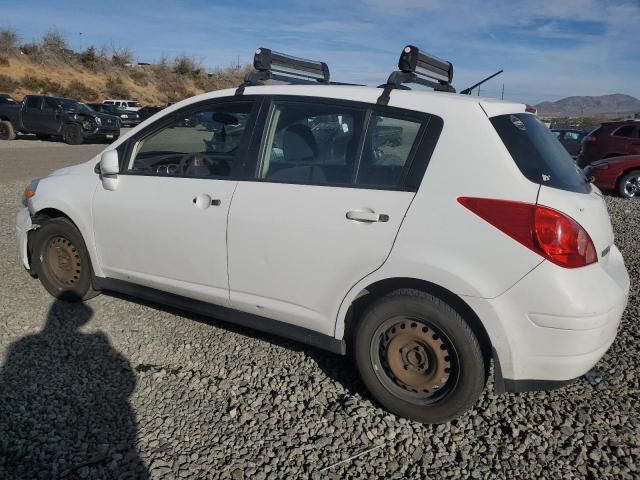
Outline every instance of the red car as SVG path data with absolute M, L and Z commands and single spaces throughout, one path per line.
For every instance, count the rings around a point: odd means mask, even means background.
M 593 163 L 585 169 L 585 175 L 594 177 L 593 183 L 601 189 L 616 191 L 622 196 L 626 198 L 640 198 L 640 155 L 628 155 L 600 160 Z
M 640 121 L 626 121 L 606 122 L 590 133 L 583 139 L 580 153 L 577 160 L 578 165 L 583 168 L 597 160 L 619 156 L 628 155 L 640 155 Z

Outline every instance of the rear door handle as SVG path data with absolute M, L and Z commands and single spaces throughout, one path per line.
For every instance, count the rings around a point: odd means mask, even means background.
M 346 218 L 351 220 L 368 223 L 379 222 L 386 222 L 389 220 L 389 216 L 385 214 L 379 214 L 373 211 L 369 210 L 366 211 L 356 210 L 346 212 Z

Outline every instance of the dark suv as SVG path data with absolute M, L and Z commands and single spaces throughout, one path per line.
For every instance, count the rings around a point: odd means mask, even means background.
M 600 159 L 626 155 L 635 155 L 640 154 L 640 121 L 631 121 L 626 121 L 610 122 L 604 123 L 584 138 L 578 161 L 579 167 L 584 167 Z

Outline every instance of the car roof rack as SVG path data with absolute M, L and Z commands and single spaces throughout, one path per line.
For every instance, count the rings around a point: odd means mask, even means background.
M 451 84 L 453 77 L 453 66 L 450 62 L 442 60 L 432 55 L 421 51 L 416 47 L 408 44 L 402 51 L 399 59 L 398 66 L 399 70 L 392 73 L 385 84 L 378 86 L 384 89 L 377 102 L 380 105 L 387 105 L 390 98 L 390 94 L 393 89 L 409 89 L 403 84 L 410 83 L 415 83 L 433 88 L 435 91 L 439 91 L 455 93 L 455 90 Z
M 236 95 L 241 95 L 247 86 L 254 86 L 263 85 L 265 81 L 272 80 L 280 81 L 292 84 L 329 84 L 330 74 L 329 69 L 326 63 L 296 57 L 264 48 L 259 48 L 255 51 L 253 64 L 254 68 L 246 77 L 242 85 L 240 85 L 236 91 Z

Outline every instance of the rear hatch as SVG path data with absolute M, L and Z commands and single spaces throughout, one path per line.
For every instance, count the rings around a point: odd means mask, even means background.
M 540 185 L 537 203 L 561 212 L 572 218 L 584 228 L 593 241 L 599 261 L 606 261 L 606 256 L 613 241 L 613 232 L 606 205 L 600 191 L 588 182 L 569 154 L 556 137 L 536 116 L 525 113 L 514 113 L 492 116 L 490 120 L 522 174 L 531 181 Z

